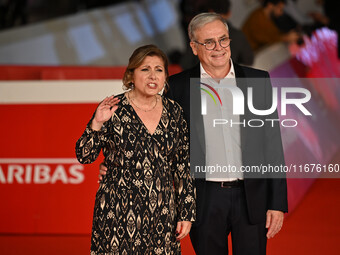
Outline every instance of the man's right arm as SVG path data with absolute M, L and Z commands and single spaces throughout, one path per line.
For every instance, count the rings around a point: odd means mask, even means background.
M 103 180 L 103 176 L 105 176 L 107 171 L 107 167 L 105 166 L 104 162 L 102 162 L 99 167 L 99 173 L 98 177 L 99 177 L 98 183 L 99 183 Z

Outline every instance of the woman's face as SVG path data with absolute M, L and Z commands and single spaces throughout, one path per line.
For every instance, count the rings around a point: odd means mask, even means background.
M 136 92 L 142 96 L 153 96 L 160 92 L 163 88 L 165 83 L 166 77 L 165 69 L 163 60 L 157 56 L 147 56 L 139 67 L 134 70 L 133 78 L 135 94 Z

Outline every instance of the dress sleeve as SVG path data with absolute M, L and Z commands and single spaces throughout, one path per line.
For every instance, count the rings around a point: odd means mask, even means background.
M 194 180 L 190 173 L 189 148 L 189 135 L 187 123 L 183 116 L 183 110 L 180 108 L 178 111 L 178 126 L 177 124 L 178 140 L 177 147 L 175 155 L 174 170 L 174 182 L 176 197 L 176 204 L 178 219 L 178 221 L 195 221 L 196 217 L 196 192 L 194 184 Z
M 76 152 L 76 156 L 78 160 L 81 164 L 89 164 L 94 162 L 97 158 L 101 150 L 104 145 L 105 138 L 107 133 L 107 122 L 102 126 L 101 130 L 97 131 L 93 130 L 91 127 L 93 116 L 87 125 L 85 130 L 83 134 L 78 140 L 76 143 L 75 152 Z

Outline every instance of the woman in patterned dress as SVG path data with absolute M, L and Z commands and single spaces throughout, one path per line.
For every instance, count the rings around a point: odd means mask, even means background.
M 188 234 L 195 217 L 195 198 L 193 181 L 189 169 L 189 140 L 187 123 L 184 119 L 181 107 L 175 102 L 158 94 L 165 86 L 168 75 L 168 62 L 164 53 L 154 45 L 147 45 L 136 49 L 130 58 L 123 80 L 124 86 L 127 90 L 124 94 L 105 98 L 99 105 L 81 137 L 76 144 L 76 154 L 80 163 L 85 164 L 94 162 L 102 149 L 105 158 L 104 162 L 108 170 L 101 183 L 96 195 L 93 220 L 91 243 L 91 255 L 104 254 L 181 254 L 180 244 L 179 240 Z

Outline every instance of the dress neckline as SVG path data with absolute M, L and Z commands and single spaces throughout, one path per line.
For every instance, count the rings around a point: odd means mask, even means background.
M 164 103 L 165 99 L 162 95 L 161 98 L 162 106 L 162 110 L 161 115 L 157 123 L 157 125 L 153 133 L 151 133 L 149 129 L 146 126 L 128 99 L 127 94 L 129 92 L 125 92 L 124 95 L 124 99 L 127 103 L 131 109 L 133 114 L 137 117 L 138 120 L 144 128 L 149 135 L 154 136 L 157 130 L 158 130 L 162 119 L 166 113 L 165 110 L 165 105 Z

